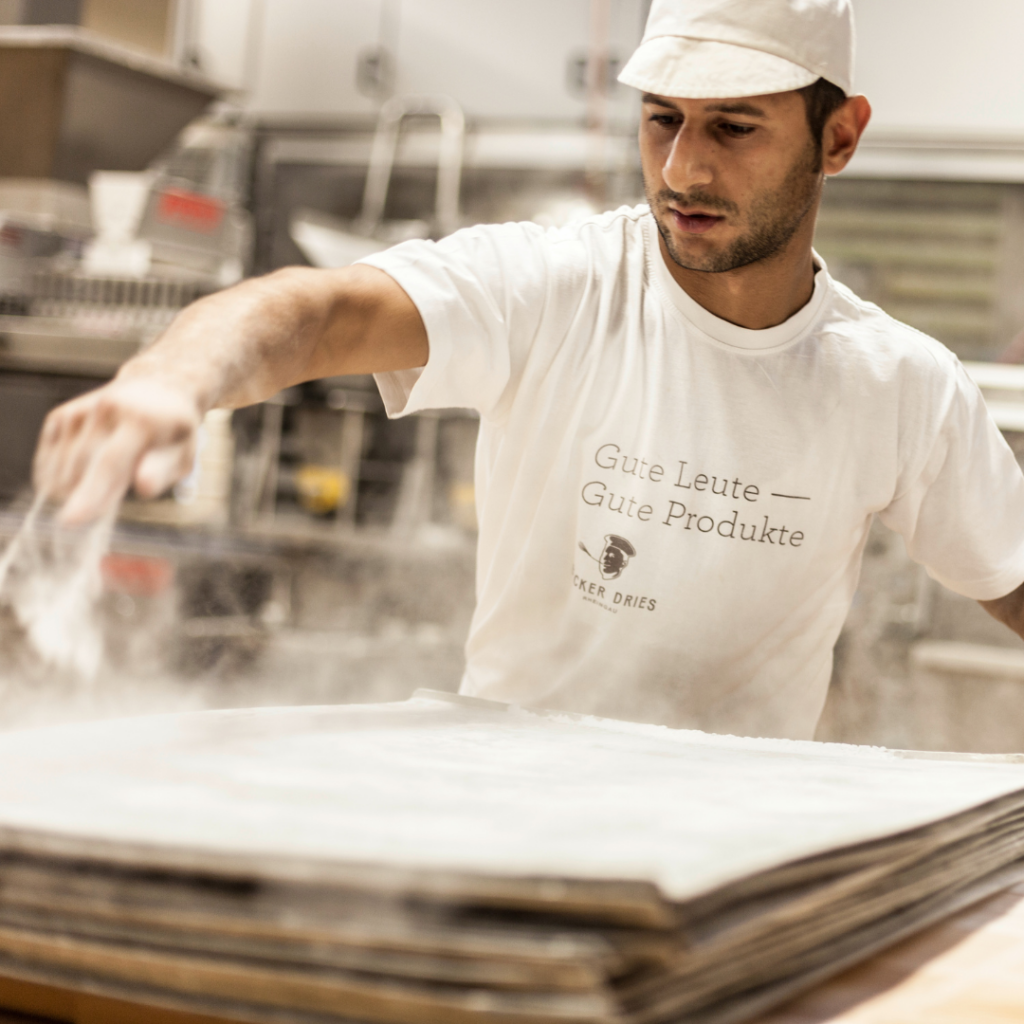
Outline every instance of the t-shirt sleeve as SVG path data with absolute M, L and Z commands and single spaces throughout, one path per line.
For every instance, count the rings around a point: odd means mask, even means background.
M 932 440 L 892 503 L 879 515 L 885 524 L 903 535 L 911 558 L 923 564 L 934 579 L 956 592 L 981 601 L 1003 597 L 1024 582 L 1024 474 L 989 413 L 981 393 L 957 361 L 954 373 L 942 402 L 936 405 L 937 429 L 930 432 Z
M 429 357 L 425 368 L 376 374 L 376 380 L 389 416 L 399 416 L 435 408 L 470 408 L 485 416 L 496 413 L 516 381 L 526 355 L 544 316 L 549 286 L 548 242 L 543 229 L 531 224 L 509 224 L 465 229 L 439 242 L 411 241 L 360 261 L 387 272 L 411 298 L 423 318 L 429 340 Z

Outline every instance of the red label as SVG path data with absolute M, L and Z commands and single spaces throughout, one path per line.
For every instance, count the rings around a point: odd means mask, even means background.
M 101 572 L 105 587 L 109 591 L 137 596 L 154 596 L 166 590 L 174 580 L 174 566 L 164 558 L 108 554 L 102 559 Z
M 178 189 L 166 189 L 160 193 L 156 215 L 159 222 L 165 224 L 204 234 L 212 234 L 218 230 L 224 217 L 225 205 L 219 200 L 200 194 Z

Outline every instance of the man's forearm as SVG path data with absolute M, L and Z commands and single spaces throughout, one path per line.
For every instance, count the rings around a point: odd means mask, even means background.
M 292 268 L 249 281 L 198 301 L 181 313 L 157 342 L 122 367 L 117 379 L 157 378 L 186 390 L 201 413 L 218 406 L 236 408 L 262 401 L 281 390 L 314 376 L 346 373 L 344 334 L 357 341 L 362 325 L 357 303 L 334 294 L 348 283 L 343 276 L 299 268 Z M 325 339 L 341 334 L 341 344 L 327 345 Z M 347 275 L 358 287 L 359 271 Z

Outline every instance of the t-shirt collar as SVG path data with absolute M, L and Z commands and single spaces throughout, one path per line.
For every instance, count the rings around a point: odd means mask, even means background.
M 733 349 L 763 352 L 783 348 L 796 341 L 806 333 L 816 320 L 830 286 L 827 267 L 818 254 L 814 253 L 815 264 L 820 268 L 814 278 L 814 290 L 809 302 L 783 323 L 770 328 L 755 330 L 744 328 L 717 317 L 694 300 L 674 279 L 665 263 L 658 241 L 658 229 L 652 214 L 647 219 L 648 259 L 654 283 L 671 308 L 714 343 Z

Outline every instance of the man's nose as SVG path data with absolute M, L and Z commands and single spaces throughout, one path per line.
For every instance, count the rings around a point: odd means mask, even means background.
M 667 187 L 675 192 L 684 193 L 692 189 L 710 185 L 714 179 L 713 167 L 709 141 L 689 126 L 684 126 L 676 135 L 663 170 L 663 178 Z

